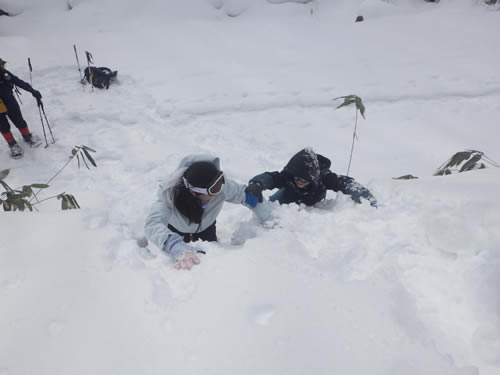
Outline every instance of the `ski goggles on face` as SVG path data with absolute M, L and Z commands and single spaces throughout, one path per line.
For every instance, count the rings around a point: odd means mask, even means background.
M 294 177 L 294 180 L 296 183 L 305 184 L 309 183 L 310 181 L 307 180 L 299 177 Z
M 185 187 L 194 192 L 200 194 L 213 196 L 218 194 L 221 192 L 225 182 L 224 175 L 222 171 L 220 173 L 215 179 L 209 186 L 210 187 L 204 188 L 196 187 L 190 184 L 184 176 L 183 180 Z

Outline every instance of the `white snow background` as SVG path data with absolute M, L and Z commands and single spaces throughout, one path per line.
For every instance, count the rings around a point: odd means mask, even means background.
M 495 168 L 433 178 L 435 169 L 458 150 L 477 149 L 499 162 L 500 156 L 500 12 L 476 0 L 442 0 L 438 5 L 415 1 L 313 1 L 308 3 L 279 1 L 169 0 L 72 0 L 71 12 L 64 0 L 0 0 L 0 8 L 19 15 L 0 18 L 0 55 L 14 74 L 29 82 L 27 56 L 33 61 L 33 86 L 41 92 L 57 143 L 47 148 L 26 149 L 23 160 L 10 160 L 6 143 L 0 144 L 0 170 L 11 168 L 7 182 L 12 186 L 46 182 L 64 164 L 73 146 L 83 144 L 96 149 L 97 170 L 78 169 L 74 160 L 40 197 L 66 192 L 74 194 L 83 209 L 60 212 L 58 200 L 45 201 L 37 212 L 0 213 L 0 375 L 65 374 L 351 374 L 496 375 L 500 373 L 500 170 Z M 191 272 L 176 271 L 167 257 L 152 245 L 140 249 L 136 243 L 160 181 L 172 171 L 185 154 L 217 153 L 225 173 L 241 183 L 266 170 L 280 170 L 294 153 L 307 145 L 331 159 L 334 172 L 346 174 L 355 116 L 354 107 L 335 109 L 334 97 L 357 93 L 366 104 L 366 120 L 360 119 L 350 175 L 371 190 L 380 203 L 379 209 L 352 203 L 349 197 L 331 192 L 319 207 L 275 206 L 278 226 L 269 230 L 258 225 L 248 209 L 227 203 L 217 221 L 219 243 L 198 245 L 208 252 Z M 76 44 L 83 69 L 85 49 L 93 53 L 96 65 L 118 69 L 118 81 L 107 91 L 81 87 L 72 44 Z M 42 137 L 39 115 L 32 95 L 23 92 L 23 112 L 32 130 Z M 391 179 L 406 173 L 421 177 L 411 182 Z M 357 15 L 364 15 L 364 23 L 353 22 Z

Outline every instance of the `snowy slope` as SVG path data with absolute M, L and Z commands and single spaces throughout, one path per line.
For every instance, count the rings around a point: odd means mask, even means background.
M 1 213 L 0 259 L 0 374 L 172 373 L 177 374 L 334 374 L 497 374 L 500 369 L 500 194 L 500 170 L 491 169 L 444 177 L 432 177 L 435 168 L 455 152 L 468 148 L 477 149 L 499 162 L 500 73 L 498 69 L 499 13 L 471 1 L 442 1 L 437 5 L 408 1 L 314 1 L 308 4 L 228 1 L 218 10 L 208 1 L 72 1 L 74 8 L 68 12 L 62 1 L 0 2 L 0 9 L 16 5 L 21 15 L 0 20 L 0 50 L 10 70 L 28 81 L 26 57 L 33 59 L 33 86 L 41 91 L 58 142 L 46 149 L 27 150 L 23 160 L 9 160 L 6 146 L 0 146 L 0 169 L 11 168 L 10 185 L 47 181 L 64 163 L 73 145 L 84 144 L 96 149 L 97 169 L 89 171 L 70 165 L 53 183 L 46 196 L 64 191 L 75 195 L 83 209 L 77 212 L 58 212 L 58 202 L 49 201 L 36 213 Z M 368 117 L 360 121 L 351 174 L 374 193 L 382 205 L 376 211 L 368 205 L 355 206 L 347 197 L 330 192 L 326 201 L 317 208 L 275 207 L 276 228 L 260 228 L 246 208 L 227 204 L 218 220 L 220 243 L 199 245 L 207 251 L 200 266 L 190 272 L 176 272 L 158 248 L 140 249 L 136 244 L 159 181 L 166 177 L 184 155 L 195 152 L 218 153 L 225 172 L 241 182 L 264 170 L 279 170 L 297 150 L 308 145 L 332 159 L 334 171 L 346 173 L 355 115 L 352 108 L 335 110 L 334 97 L 354 93 L 363 97 Z M 80 52 L 91 50 L 98 64 L 119 70 L 119 82 L 108 91 L 82 91 L 72 47 L 75 42 Z M 42 135 L 34 99 L 25 93 L 23 111 L 32 129 Z M 227 17 L 226 9 L 237 5 L 246 7 L 240 17 Z M 411 173 L 419 180 L 397 181 L 390 178 Z M 361 13 L 366 22 L 352 22 Z

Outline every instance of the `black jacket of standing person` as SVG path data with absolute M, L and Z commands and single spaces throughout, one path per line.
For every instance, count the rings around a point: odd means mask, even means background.
M 277 201 L 281 204 L 300 203 L 311 206 L 323 200 L 326 196 L 327 190 L 343 193 L 350 196 L 356 203 L 361 203 L 361 199 L 365 199 L 369 201 L 372 206 L 377 207 L 377 202 L 369 190 L 362 186 L 352 178 L 347 176 L 337 175 L 330 170 L 331 162 L 328 158 L 316 153 L 310 148 L 305 148 L 294 155 L 283 169 L 283 171 L 265 172 L 250 179 L 247 192 L 257 197 L 262 201 L 262 190 L 280 189 L 269 198 L 270 201 Z
M 0 98 L 4 101 L 10 101 L 10 99 L 14 99 L 14 95 L 13 91 L 15 86 L 20 88 L 31 93 L 36 99 L 41 98 L 40 92 L 32 88 L 30 84 L 22 80 L 4 68 L 0 68 Z
M 6 62 L 0 58 L 0 132 L 7 142 L 10 149 L 10 156 L 16 159 L 23 156 L 23 150 L 16 141 L 10 130 L 10 125 L 9 120 L 16 126 L 23 137 L 24 141 L 31 147 L 38 147 L 41 143 L 39 138 L 31 133 L 21 111 L 18 103 L 14 95 L 15 88 L 18 87 L 31 93 L 37 101 L 38 105 L 42 104 L 41 100 L 42 96 L 40 92 L 32 88 L 32 86 L 19 78 L 4 68 Z

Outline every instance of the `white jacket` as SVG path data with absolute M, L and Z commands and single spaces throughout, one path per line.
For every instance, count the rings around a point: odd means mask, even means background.
M 258 218 L 262 221 L 269 219 L 271 215 L 271 204 L 266 200 L 259 204 L 254 209 L 245 204 L 245 191 L 246 185 L 236 183 L 225 176 L 225 183 L 221 192 L 208 201 L 204 207 L 200 224 L 194 223 L 190 223 L 188 218 L 182 215 L 175 207 L 173 203 L 173 189 L 181 179 L 184 172 L 188 166 L 197 161 L 209 161 L 214 163 L 219 170 L 219 158 L 208 155 L 191 155 L 184 158 L 181 162 L 178 168 L 169 179 L 160 185 L 156 202 L 153 203 L 149 214 L 146 219 L 144 230 L 147 238 L 159 248 L 163 250 L 168 237 L 176 233 L 171 231 L 168 227 L 169 224 L 182 233 L 195 233 L 202 232 L 214 223 L 222 208 L 225 201 L 237 204 L 242 204 L 252 209 Z

